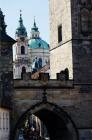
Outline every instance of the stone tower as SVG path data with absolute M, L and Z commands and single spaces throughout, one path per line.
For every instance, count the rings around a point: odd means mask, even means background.
M 7 140 L 9 139 L 10 125 L 10 111 L 12 107 L 12 103 L 11 98 L 12 98 L 13 82 L 13 74 L 12 76 L 13 72 L 12 59 L 12 46 L 15 42 L 15 40 L 8 35 L 7 36 L 6 30 L 6 26 L 3 13 L 0 8 L 0 140 Z
M 12 58 L 12 46 L 15 42 L 15 40 L 8 35 L 7 36 L 6 29 L 6 24 L 5 24 L 3 12 L 2 12 L 0 8 L 0 105 L 4 107 L 10 107 L 10 101 L 9 103 L 10 99 L 8 102 L 8 98 L 11 96 L 12 82 L 12 75 L 13 71 L 12 60 L 13 56 Z
M 51 78 L 56 78 L 56 73 L 58 73 L 67 68 L 68 68 L 69 72 L 69 78 L 74 80 L 75 83 L 92 83 L 92 46 L 91 48 L 92 42 L 92 0 L 50 0 L 49 4 L 50 6 L 50 36 L 51 40 L 50 45 L 51 46 L 50 51 L 50 58 L 51 66 L 50 64 L 51 72 Z

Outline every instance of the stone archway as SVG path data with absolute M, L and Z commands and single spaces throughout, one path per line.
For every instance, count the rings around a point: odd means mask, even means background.
M 42 122 L 46 125 L 50 138 L 50 140 L 76 140 L 80 139 L 78 137 L 78 133 L 74 123 L 67 113 L 64 111 L 58 106 L 52 103 L 46 102 L 42 102 L 34 105 L 28 110 L 23 114 L 22 113 L 21 119 L 20 117 L 15 127 L 15 129 L 13 135 L 12 137 L 11 135 L 11 139 L 15 140 L 16 131 L 20 124 L 23 120 L 28 112 L 29 112 L 36 115 L 38 117 L 39 117 Z

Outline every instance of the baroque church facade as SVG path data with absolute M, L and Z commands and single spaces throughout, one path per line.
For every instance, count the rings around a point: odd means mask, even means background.
M 35 20 L 34 18 L 34 23 L 32 28 L 31 30 L 30 37 L 27 36 L 27 32 L 26 29 L 23 24 L 23 21 L 21 13 L 20 12 L 19 26 L 16 30 L 15 36 L 16 40 L 16 42 L 13 46 L 13 69 L 14 79 L 21 79 L 22 75 L 27 72 L 28 73 L 34 73 L 36 72 L 49 63 L 49 44 L 45 42 L 45 41 L 40 38 L 40 33 L 36 24 Z

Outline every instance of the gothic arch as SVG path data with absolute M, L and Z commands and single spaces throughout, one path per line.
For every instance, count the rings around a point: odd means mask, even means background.
M 67 140 L 65 139 L 70 140 L 79 140 L 79 138 L 77 130 L 75 125 L 70 116 L 62 109 L 58 106 L 52 103 L 46 102 L 42 102 L 38 103 L 34 105 L 23 114 L 22 115 L 19 119 L 16 125 L 14 130 L 13 135 L 10 140 L 15 140 L 16 131 L 21 121 L 25 118 L 27 113 L 29 112 L 35 115 L 41 119 L 39 120 L 42 120 L 46 126 L 49 133 L 50 139 L 51 140 Z

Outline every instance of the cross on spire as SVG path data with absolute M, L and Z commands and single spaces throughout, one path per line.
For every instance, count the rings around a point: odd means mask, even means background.
M 21 27 L 23 26 L 23 22 L 22 15 L 22 10 L 20 10 L 20 16 L 19 23 Z
M 34 18 L 34 27 L 36 27 L 35 15 Z
M 20 10 L 20 17 L 22 17 L 22 10 Z

